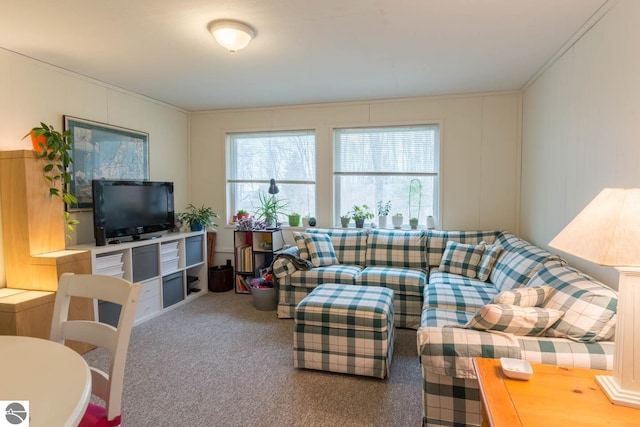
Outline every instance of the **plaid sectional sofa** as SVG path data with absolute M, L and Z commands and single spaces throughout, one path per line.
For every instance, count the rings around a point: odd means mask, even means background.
M 334 283 L 389 287 L 394 290 L 395 327 L 417 329 L 417 345 L 423 375 L 423 426 L 479 426 L 481 422 L 478 384 L 472 364 L 473 357 L 507 357 L 525 359 L 530 362 L 610 370 L 613 362 L 613 338 L 615 327 L 617 300 L 616 292 L 568 265 L 564 260 L 509 233 L 496 231 L 419 231 L 310 228 L 304 232 L 329 235 L 338 263 L 308 269 L 298 269 L 288 258 L 278 258 L 272 267 L 279 284 L 278 317 L 293 319 L 296 305 L 320 283 Z M 498 324 L 488 330 L 477 330 L 468 326 L 483 308 L 496 305 L 495 301 L 510 290 L 538 289 L 545 288 L 545 311 L 562 312 L 562 317 L 537 336 L 509 332 Z M 465 273 L 477 259 L 473 246 L 500 247 L 490 267 L 480 265 L 477 277 L 469 277 Z M 470 248 L 466 256 L 446 265 L 447 251 L 456 245 Z M 304 245 L 299 241 L 287 252 L 311 259 L 304 252 Z
M 590 277 L 567 265 L 564 260 L 509 233 L 497 233 L 493 241 L 479 233 L 436 231 L 431 237 L 429 259 L 430 273 L 428 285 L 424 289 L 424 304 L 420 327 L 417 332 L 417 343 L 422 367 L 423 385 L 423 426 L 481 426 L 479 387 L 472 364 L 473 357 L 499 358 L 504 357 L 523 359 L 536 363 L 612 370 L 617 298 L 616 292 Z M 564 315 L 540 336 L 527 336 L 495 330 L 479 330 L 463 327 L 478 315 L 480 309 L 495 301 L 500 294 L 512 290 L 538 289 L 548 287 L 544 308 L 561 311 Z M 486 282 L 441 271 L 437 269 L 447 241 L 457 241 L 478 245 L 481 241 L 498 243 L 503 249 Z

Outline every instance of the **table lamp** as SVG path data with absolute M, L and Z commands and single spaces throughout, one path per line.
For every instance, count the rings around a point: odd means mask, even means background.
M 276 196 L 275 195 L 279 193 L 279 189 L 274 178 L 271 178 L 269 187 L 268 192 L 270 194 L 275 207 L 277 204 Z M 274 211 L 275 217 L 275 227 L 277 228 L 279 227 L 277 211 L 278 210 Z
M 613 362 L 613 375 L 604 375 L 596 376 L 596 380 L 612 403 L 640 409 L 640 315 L 635 313 L 640 311 L 640 188 L 623 189 L 619 188 L 606 188 L 549 243 L 551 247 L 586 260 L 605 266 L 615 267 L 619 273 L 617 316 Z
M 274 178 L 271 178 L 270 181 L 270 185 L 268 191 L 268 193 L 274 195 L 278 193 L 279 193 L 279 189 Z

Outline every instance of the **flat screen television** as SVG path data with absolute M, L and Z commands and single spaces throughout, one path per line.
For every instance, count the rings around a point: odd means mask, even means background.
M 138 240 L 144 234 L 174 229 L 174 190 L 172 182 L 109 180 L 92 180 L 92 191 L 94 228 L 96 234 L 96 241 L 98 241 L 97 231 L 104 229 L 104 236 L 108 239 L 114 239 L 127 236 L 132 236 L 133 240 Z

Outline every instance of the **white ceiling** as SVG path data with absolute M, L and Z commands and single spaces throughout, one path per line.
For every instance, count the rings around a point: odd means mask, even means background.
M 4 48 L 191 111 L 211 109 L 296 104 L 520 89 L 596 12 L 607 0 L 18 0 L 0 0 L 0 47 Z M 207 27 L 209 21 L 223 18 L 236 19 L 249 23 L 258 34 L 246 49 L 232 55 L 216 44 Z

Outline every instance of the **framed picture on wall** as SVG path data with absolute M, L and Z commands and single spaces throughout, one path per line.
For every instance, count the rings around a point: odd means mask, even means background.
M 90 210 L 92 206 L 92 194 L 91 183 L 93 179 L 149 180 L 148 144 L 149 134 L 147 133 L 64 115 L 64 129 L 70 131 L 72 139 L 72 153 L 73 163 L 70 168 L 71 178 L 69 191 L 77 197 L 78 203 L 72 210 Z

